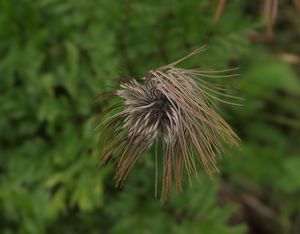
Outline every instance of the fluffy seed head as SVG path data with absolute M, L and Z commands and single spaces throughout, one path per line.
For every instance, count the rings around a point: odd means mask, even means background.
M 200 48 L 182 59 L 163 67 L 150 71 L 138 82 L 134 79 L 127 83 L 121 84 L 120 89 L 110 94 L 123 100 L 113 105 L 102 113 L 98 127 L 103 130 L 105 147 L 101 161 L 105 163 L 115 156 L 119 157 L 115 177 L 118 185 L 123 183 L 134 164 L 146 150 L 153 146 L 155 142 L 161 141 L 165 149 L 163 153 L 163 175 L 161 199 L 165 200 L 171 190 L 173 177 L 175 180 L 177 189 L 182 191 L 182 180 L 186 172 L 190 179 L 191 174 L 197 175 L 197 169 L 200 163 L 209 174 L 217 170 L 216 163 L 217 156 L 224 151 L 224 143 L 231 146 L 237 146 L 238 138 L 231 128 L 215 110 L 215 100 L 232 104 L 236 103 L 226 101 L 222 97 L 237 99 L 227 93 L 228 89 L 215 81 L 219 78 L 234 76 L 223 74 L 234 69 L 219 71 L 206 71 L 199 69 L 190 70 L 175 67 L 178 63 L 190 56 L 204 49 Z M 109 117 L 105 116 L 114 109 L 120 109 L 120 111 Z M 155 182 L 157 188 L 157 172 Z M 157 164 L 157 151 L 156 153 L 156 166 Z M 98 97 L 104 98 L 104 94 Z

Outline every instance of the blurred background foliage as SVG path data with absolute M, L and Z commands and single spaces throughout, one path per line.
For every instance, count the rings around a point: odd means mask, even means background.
M 300 233 L 300 58 L 300 5 L 298 0 L 267 1 L 245 1 L 178 0 L 174 1 L 142 0 L 107 1 L 55 0 L 0 0 L 0 217 L 0 233 L 8 234 L 17 233 L 27 234 L 60 233 L 70 234 L 85 233 L 194 233 L 217 234 L 267 233 Z M 133 170 L 124 188 L 118 190 L 114 186 L 112 166 L 99 169 L 98 164 L 101 147 L 97 147 L 97 137 L 93 130 L 92 119 L 103 107 L 91 104 L 96 94 L 115 88 L 121 80 L 141 76 L 151 69 L 175 60 L 204 44 L 208 46 L 208 51 L 185 62 L 184 66 L 216 68 L 239 67 L 240 78 L 228 81 L 245 100 L 242 107 L 219 105 L 222 114 L 238 133 L 242 140 L 241 147 L 224 156 L 220 166 L 221 173 L 211 180 L 200 170 L 201 182 L 186 187 L 183 193 L 173 192 L 172 197 L 163 206 L 154 196 L 154 169 L 152 153 L 146 154 Z M 269 14 L 262 5 L 269 1 L 279 4 L 276 19 L 266 24 L 261 14 Z

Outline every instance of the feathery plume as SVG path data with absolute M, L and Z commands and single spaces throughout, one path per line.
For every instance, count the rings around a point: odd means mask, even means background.
M 215 82 L 217 78 L 223 78 L 235 76 L 226 74 L 236 69 L 217 71 L 194 69 L 190 70 L 176 67 L 177 64 L 189 57 L 203 51 L 206 47 L 201 47 L 185 57 L 168 65 L 150 71 L 139 82 L 133 79 L 127 83 L 122 83 L 119 90 L 101 95 L 97 98 L 114 97 L 123 99 L 101 113 L 99 117 L 100 123 L 96 126 L 103 132 L 105 148 L 101 160 L 102 165 L 106 163 L 114 156 L 118 158 L 115 177 L 117 186 L 122 185 L 135 163 L 142 155 L 159 141 L 165 146 L 162 158 L 163 164 L 163 174 L 161 199 L 165 200 L 171 191 L 173 177 L 177 188 L 181 192 L 184 173 L 190 178 L 192 174 L 197 175 L 198 168 L 200 163 L 210 176 L 216 170 L 217 156 L 224 151 L 224 143 L 231 146 L 237 146 L 239 138 L 227 123 L 215 110 L 215 100 L 235 105 L 236 103 L 223 99 L 240 99 L 228 94 L 228 89 L 222 85 Z M 156 163 L 155 194 L 157 193 L 157 152 L 155 152 Z M 120 111 L 107 118 L 107 114 L 115 109 Z

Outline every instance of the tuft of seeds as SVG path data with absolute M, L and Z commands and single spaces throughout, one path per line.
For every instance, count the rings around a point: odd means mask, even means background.
M 150 71 L 139 82 L 133 79 L 127 83 L 121 84 L 119 89 L 111 93 L 99 96 L 99 100 L 105 97 L 117 97 L 123 100 L 108 108 L 99 115 L 97 128 L 103 133 L 105 146 L 101 161 L 102 165 L 106 163 L 114 156 L 118 158 L 115 177 L 117 186 L 122 185 L 137 160 L 148 150 L 160 141 L 164 146 L 163 159 L 163 174 L 161 196 L 162 202 L 166 199 L 171 191 L 173 177 L 175 180 L 176 188 L 182 192 L 184 173 L 190 178 L 192 174 L 197 176 L 198 168 L 200 164 L 210 176 L 217 168 L 217 157 L 225 151 L 224 144 L 233 147 L 238 145 L 239 138 L 227 123 L 215 110 L 215 100 L 230 104 L 239 105 L 227 99 L 240 99 L 228 94 L 228 89 L 216 81 L 217 79 L 235 76 L 227 73 L 236 69 L 216 71 L 197 69 L 185 69 L 176 67 L 177 64 L 187 58 L 204 50 L 202 47 L 183 58 L 168 65 Z M 157 195 L 157 151 L 155 155 L 156 166 L 155 193 Z M 109 117 L 107 114 L 115 109 L 120 111 Z

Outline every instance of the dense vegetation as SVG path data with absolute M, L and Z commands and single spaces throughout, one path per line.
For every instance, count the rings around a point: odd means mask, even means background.
M 214 17 L 218 1 L 203 0 L 151 1 L 136 1 L 26 0 L 0 0 L 0 200 L 0 232 L 5 234 L 20 233 L 92 233 L 194 233 L 217 234 L 266 233 L 300 233 L 300 227 L 300 130 L 300 61 L 300 38 L 299 1 L 280 1 L 278 16 L 273 29 L 273 36 L 269 35 L 261 18 L 261 1 L 228 1 L 218 21 Z M 101 147 L 93 130 L 92 120 L 103 107 L 91 104 L 95 95 L 117 86 L 121 80 L 141 76 L 151 68 L 160 66 L 177 59 L 204 44 L 208 46 L 208 50 L 184 63 L 185 67 L 203 67 L 216 68 L 239 67 L 240 77 L 227 82 L 245 99 L 242 107 L 219 105 L 222 115 L 234 128 L 242 139 L 241 147 L 224 156 L 220 166 L 221 174 L 211 180 L 200 170 L 201 183 L 186 187 L 183 193 L 173 192 L 171 199 L 163 205 L 154 196 L 154 160 L 150 151 L 134 168 L 124 188 L 118 190 L 114 186 L 112 167 L 99 168 L 98 164 Z

